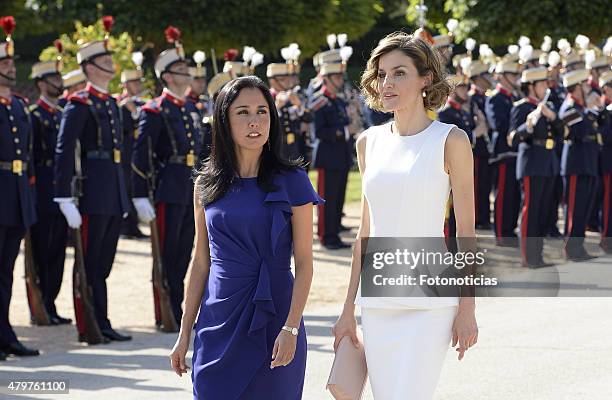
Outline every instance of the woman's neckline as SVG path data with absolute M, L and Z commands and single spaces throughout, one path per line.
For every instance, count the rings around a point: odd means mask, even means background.
M 436 121 L 432 119 L 428 126 L 423 129 L 420 131 L 410 135 L 401 135 L 395 132 L 394 133 L 394 129 L 395 121 L 393 120 L 389 123 L 389 127 L 388 132 L 393 136 L 400 138 L 412 138 L 417 136 L 421 136 L 422 134 L 426 132 L 433 126 Z

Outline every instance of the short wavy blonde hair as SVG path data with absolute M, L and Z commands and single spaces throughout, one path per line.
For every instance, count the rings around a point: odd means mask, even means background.
M 397 50 L 401 51 L 406 55 L 411 58 L 420 76 L 424 76 L 431 72 L 431 81 L 424 89 L 426 95 L 423 99 L 425 109 L 434 110 L 443 106 L 453 89 L 452 84 L 448 81 L 446 71 L 440 56 L 434 48 L 420 37 L 402 32 L 394 32 L 383 38 L 372 52 L 367 63 L 366 68 L 361 77 L 361 90 L 368 106 L 379 111 L 384 111 L 377 86 L 379 61 L 382 56 L 392 51 Z

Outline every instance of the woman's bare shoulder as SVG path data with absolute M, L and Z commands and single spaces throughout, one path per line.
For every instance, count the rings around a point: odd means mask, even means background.
M 451 142 L 449 143 L 452 145 L 463 145 L 467 144 L 471 147 L 469 135 L 463 130 L 455 126 L 453 126 L 448 134 L 447 143 Z
M 368 131 L 371 129 L 369 128 L 360 133 L 360 134 L 357 138 L 356 143 L 356 147 L 358 152 L 363 152 L 365 148 L 367 139 Z
M 465 131 L 457 127 L 453 127 L 448 134 L 445 145 L 445 169 L 447 173 L 449 173 L 452 165 L 458 166 L 463 165 L 470 165 L 472 158 L 472 148 L 470 139 Z
M 467 153 L 472 154 L 472 148 L 470 139 L 467 133 L 463 130 L 455 126 L 450 131 L 447 136 L 445 146 L 445 154 L 453 156 L 454 155 L 464 154 Z

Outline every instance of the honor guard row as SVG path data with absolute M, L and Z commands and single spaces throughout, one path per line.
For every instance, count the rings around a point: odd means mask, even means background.
M 352 48 L 346 45 L 346 35 L 328 35 L 328 44 L 331 49 L 315 55 L 314 62 L 318 70 L 317 77 L 312 81 L 309 90 L 311 94 L 309 107 L 313 115 L 313 134 L 312 168 L 317 170 L 317 187 L 319 195 L 326 199 L 325 205 L 318 205 L 318 227 L 317 232 L 320 241 L 324 247 L 331 250 L 345 248 L 351 246 L 341 240 L 339 234 L 343 229 L 341 221 L 349 170 L 353 164 L 354 142 L 349 131 L 350 120 L 348 112 L 345 92 L 347 62 L 352 54 Z M 335 49 L 336 41 L 340 48 Z
M 540 49 L 534 49 L 527 37 L 520 37 L 518 45 L 509 45 L 508 54 L 501 58 L 496 57 L 485 43 L 479 47 L 479 60 L 471 57 L 477 43 L 470 38 L 465 42 L 469 53 L 451 57 L 458 74 L 454 78 L 456 90 L 438 116 L 442 121 L 456 124 L 472 136 L 474 163 L 476 226 L 482 229 L 488 228 L 490 219 L 488 198 L 492 188 L 495 196 L 493 207 L 493 229 L 499 246 L 520 246 L 523 266 L 538 267 L 549 265 L 542 259 L 543 236 L 561 236 L 556 227 L 559 204 L 563 204 L 565 216 L 566 255 L 569 260 L 586 260 L 591 258 L 583 248 L 586 225 L 599 225 L 601 234 L 600 247 L 610 252 L 610 192 L 606 176 L 610 157 L 608 153 L 609 117 L 609 82 L 612 38 L 600 49 L 592 45 L 586 36 L 578 34 L 574 47 L 564 38 L 557 43 L 558 51 L 551 51 L 553 41 L 546 35 Z M 442 50 L 452 45 L 451 35 L 439 35 L 434 40 L 434 46 Z M 485 134 L 475 132 L 479 121 L 484 121 Z M 452 207 L 446 226 L 452 236 Z
M 166 36 L 173 47 L 162 52 L 158 57 L 154 66 L 156 76 L 164 86 L 161 96 L 147 102 L 144 106 L 138 125 L 138 137 L 135 142 L 132 163 L 133 202 L 140 219 L 151 224 L 154 262 L 161 268 L 153 270 L 153 282 L 156 324 L 166 331 L 176 331 L 182 315 L 181 307 L 184 289 L 184 280 L 191 256 L 195 231 L 193 212 L 193 189 L 192 172 L 197 162 L 197 156 L 200 152 L 201 138 L 200 126 L 201 112 L 193 101 L 186 100 L 184 95 L 190 86 L 191 77 L 180 40 L 180 30 L 170 26 L 166 31 Z

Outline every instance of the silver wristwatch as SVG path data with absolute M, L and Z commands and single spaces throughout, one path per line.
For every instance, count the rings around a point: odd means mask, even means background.
M 298 328 L 292 327 L 294 328 L 285 325 L 285 326 L 282 327 L 282 330 L 284 330 L 290 333 L 294 336 L 297 336 L 299 332 Z

